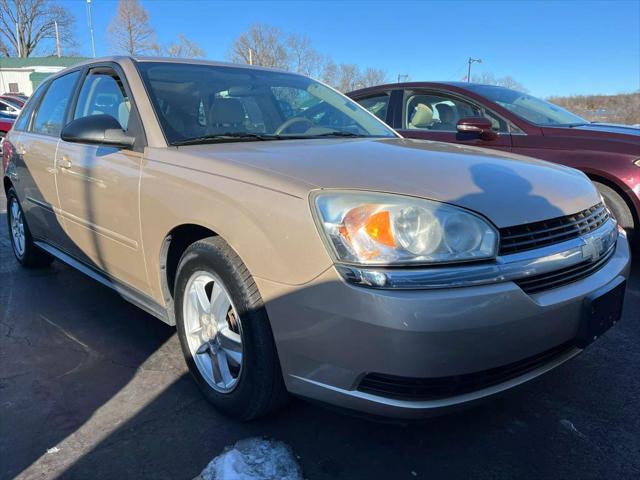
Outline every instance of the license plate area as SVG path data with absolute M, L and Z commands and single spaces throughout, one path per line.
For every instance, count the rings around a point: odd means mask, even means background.
M 594 341 L 620 320 L 622 311 L 626 286 L 626 280 L 620 279 L 617 283 L 611 284 L 585 298 L 581 322 L 576 340 L 576 345 L 580 348 L 584 348 Z

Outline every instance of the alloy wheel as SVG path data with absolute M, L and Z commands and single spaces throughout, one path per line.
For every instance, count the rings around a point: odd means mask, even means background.
M 22 211 L 16 198 L 11 198 L 10 213 L 10 227 L 13 247 L 18 257 L 22 258 L 25 254 L 26 242 L 24 222 Z
M 229 393 L 237 386 L 242 370 L 243 358 L 242 329 L 240 319 L 228 293 L 221 280 L 214 273 L 199 271 L 191 276 L 186 286 L 183 305 L 183 315 L 186 337 L 191 355 L 201 375 L 214 390 L 223 393 Z

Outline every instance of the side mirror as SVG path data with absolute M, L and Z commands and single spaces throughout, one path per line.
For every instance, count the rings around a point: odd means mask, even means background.
M 492 130 L 492 124 L 490 120 L 485 117 L 467 117 L 459 120 L 456 126 L 458 132 L 467 134 L 472 133 L 477 135 L 484 140 L 493 140 L 497 138 L 497 133 Z
M 102 145 L 124 148 L 131 148 L 135 142 L 135 137 L 130 136 L 122 129 L 120 124 L 114 117 L 104 114 L 98 114 L 84 117 L 74 120 L 68 124 L 62 129 L 61 138 L 66 142 Z

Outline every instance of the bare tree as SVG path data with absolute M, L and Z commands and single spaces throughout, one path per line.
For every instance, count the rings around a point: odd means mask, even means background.
M 291 65 L 291 69 L 297 73 L 316 78 L 320 76 L 323 69 L 324 60 L 321 54 L 316 51 L 311 45 L 310 39 L 308 37 L 295 34 L 291 34 L 287 40 L 286 45 L 288 48 Z
M 382 69 L 368 68 L 363 71 L 355 64 L 346 63 L 337 65 L 330 57 L 325 57 L 314 49 L 309 38 L 303 35 L 293 34 L 287 36 L 278 28 L 263 24 L 254 24 L 249 30 L 239 36 L 232 45 L 228 58 L 233 62 L 285 69 L 320 79 L 324 82 L 344 92 L 385 82 L 387 78 L 386 72 Z
M 376 68 L 368 68 L 361 74 L 359 83 L 363 86 L 360 88 L 363 88 L 382 84 L 387 82 L 388 78 L 386 71 L 382 69 Z
M 340 92 L 347 92 L 361 87 L 360 80 L 360 74 L 358 66 L 354 64 L 339 64 L 337 71 L 337 77 L 334 85 Z
M 321 78 L 324 83 L 334 86 L 336 84 L 338 72 L 338 67 L 333 60 L 327 59 L 323 66 L 323 69 L 321 74 Z
M 111 36 L 110 41 L 114 50 L 118 52 L 122 52 L 131 55 L 136 55 L 160 51 L 156 41 L 156 35 L 154 29 L 150 26 L 148 13 L 140 3 L 136 0 L 119 0 L 118 9 L 116 15 L 109 24 L 108 31 Z
M 188 39 L 182 34 L 180 34 L 177 40 L 166 47 L 163 53 L 167 56 L 171 57 L 192 58 L 200 58 L 205 57 L 206 53 L 201 47 L 194 42 Z
M 269 67 L 287 69 L 289 68 L 289 53 L 287 48 L 285 36 L 281 30 L 275 27 L 263 24 L 255 24 L 250 27 L 248 31 L 240 35 L 233 44 L 230 54 L 230 59 L 234 62 Z
M 499 78 L 496 78 L 493 73 L 489 72 L 482 72 L 482 74 L 473 76 L 471 80 L 475 83 L 478 83 L 490 85 L 496 85 L 501 86 L 523 92 L 527 92 L 528 91 L 524 85 L 517 81 L 511 76 L 507 76 Z
M 44 54 L 52 54 L 55 50 L 55 44 L 51 44 L 55 40 L 55 23 L 57 22 L 61 46 L 71 46 L 75 45 L 73 33 L 75 20 L 72 14 L 66 9 L 53 1 L 41 0 L 0 0 L 0 54 L 7 56 L 14 55 L 24 57 L 30 57 L 36 50 L 41 51 L 45 48 Z

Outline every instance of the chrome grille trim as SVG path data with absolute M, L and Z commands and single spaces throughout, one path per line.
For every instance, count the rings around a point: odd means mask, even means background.
M 588 234 L 603 225 L 611 216 L 604 204 L 600 203 L 590 208 L 574 214 L 533 223 L 501 228 L 499 255 L 507 255 L 551 245 Z
M 549 273 L 538 275 L 514 281 L 525 293 L 532 294 L 566 285 L 583 279 L 599 270 L 606 264 L 613 254 L 615 250 L 615 245 L 612 245 L 607 252 L 604 253 L 602 257 L 595 261 L 587 260 L 572 266 L 553 271 Z

